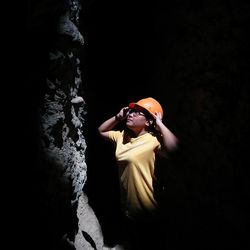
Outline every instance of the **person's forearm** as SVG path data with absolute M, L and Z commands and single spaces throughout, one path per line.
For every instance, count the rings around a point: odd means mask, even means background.
M 162 123 L 159 125 L 158 126 L 160 133 L 161 131 L 164 146 L 168 151 L 172 151 L 176 149 L 178 145 L 178 140 L 176 136 Z
M 98 130 L 100 133 L 109 131 L 110 130 L 114 128 L 119 122 L 119 118 L 116 116 L 114 116 L 110 118 L 104 122 L 99 126 Z
M 120 122 L 126 118 L 126 114 L 128 109 L 128 107 L 123 107 L 116 115 L 110 118 L 100 125 L 98 129 L 99 133 L 107 132 L 108 131 L 112 129 Z

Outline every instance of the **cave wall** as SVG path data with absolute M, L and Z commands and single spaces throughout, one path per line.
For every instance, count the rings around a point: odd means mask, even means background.
M 35 249 L 102 249 L 103 245 L 102 231 L 94 212 L 88 203 L 88 199 L 83 190 L 87 177 L 87 166 L 85 158 L 86 144 L 84 136 L 86 109 L 83 77 L 80 67 L 81 61 L 80 52 L 84 44 L 84 38 L 79 29 L 79 20 L 82 6 L 80 1 L 46 1 L 30 2 L 29 30 L 30 38 L 38 47 L 38 52 L 34 51 L 31 55 L 31 65 L 27 92 L 32 95 L 28 106 L 32 106 L 31 116 L 33 133 L 29 132 L 34 144 L 30 177 L 31 175 L 30 186 L 31 191 L 30 206 L 31 214 L 34 220 L 32 226 L 37 229 L 28 236 Z

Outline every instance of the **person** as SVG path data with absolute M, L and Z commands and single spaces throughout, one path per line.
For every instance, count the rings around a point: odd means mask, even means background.
M 155 99 L 151 97 L 147 97 L 136 102 L 132 102 L 127 106 L 123 107 L 118 113 L 102 123 L 98 129 L 100 136 L 106 140 L 112 142 L 115 147 L 115 156 L 117 161 L 121 195 L 121 206 L 122 212 L 126 226 L 125 233 L 130 235 L 124 241 L 123 249 L 165 249 L 161 246 L 157 247 L 160 241 L 159 238 L 165 236 L 160 236 L 159 220 L 161 220 L 159 210 L 159 205 L 155 196 L 155 191 L 154 187 L 157 180 L 155 173 L 155 167 L 156 157 L 168 157 L 169 153 L 177 149 L 178 145 L 178 139 L 162 121 L 163 115 L 163 110 L 161 104 Z M 125 126 L 117 130 L 116 126 L 125 121 Z

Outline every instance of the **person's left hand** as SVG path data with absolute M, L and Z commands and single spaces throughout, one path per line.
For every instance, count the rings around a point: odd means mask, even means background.
M 161 113 L 157 112 L 159 113 L 155 113 L 153 116 L 155 119 L 155 129 L 158 130 L 159 130 L 159 126 L 163 125 L 162 124 L 162 117 Z

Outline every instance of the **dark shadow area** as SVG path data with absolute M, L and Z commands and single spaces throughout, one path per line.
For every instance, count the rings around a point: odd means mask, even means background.
M 180 249 L 187 247 L 198 249 L 246 249 L 249 245 L 247 230 L 249 223 L 249 169 L 248 145 L 249 103 L 249 86 L 247 29 L 250 7 L 248 1 L 234 2 L 201 1 L 197 3 L 190 1 L 179 1 L 166 4 L 158 1 L 150 4 L 128 1 L 124 3 L 114 1 L 108 2 L 92 1 L 82 17 L 82 29 L 85 36 L 85 45 L 82 68 L 86 86 L 85 90 L 88 106 L 88 130 L 86 134 L 87 143 L 88 179 L 86 189 L 90 202 L 102 225 L 106 241 L 115 243 L 119 224 L 119 197 L 116 166 L 114 162 L 112 147 L 98 138 L 97 128 L 104 120 L 118 112 L 121 107 L 131 101 L 150 96 L 156 98 L 163 106 L 165 112 L 164 121 L 177 135 L 181 143 L 178 153 L 166 162 L 166 168 L 159 174 L 166 187 L 161 195 L 162 206 L 164 210 L 167 245 L 169 249 Z

